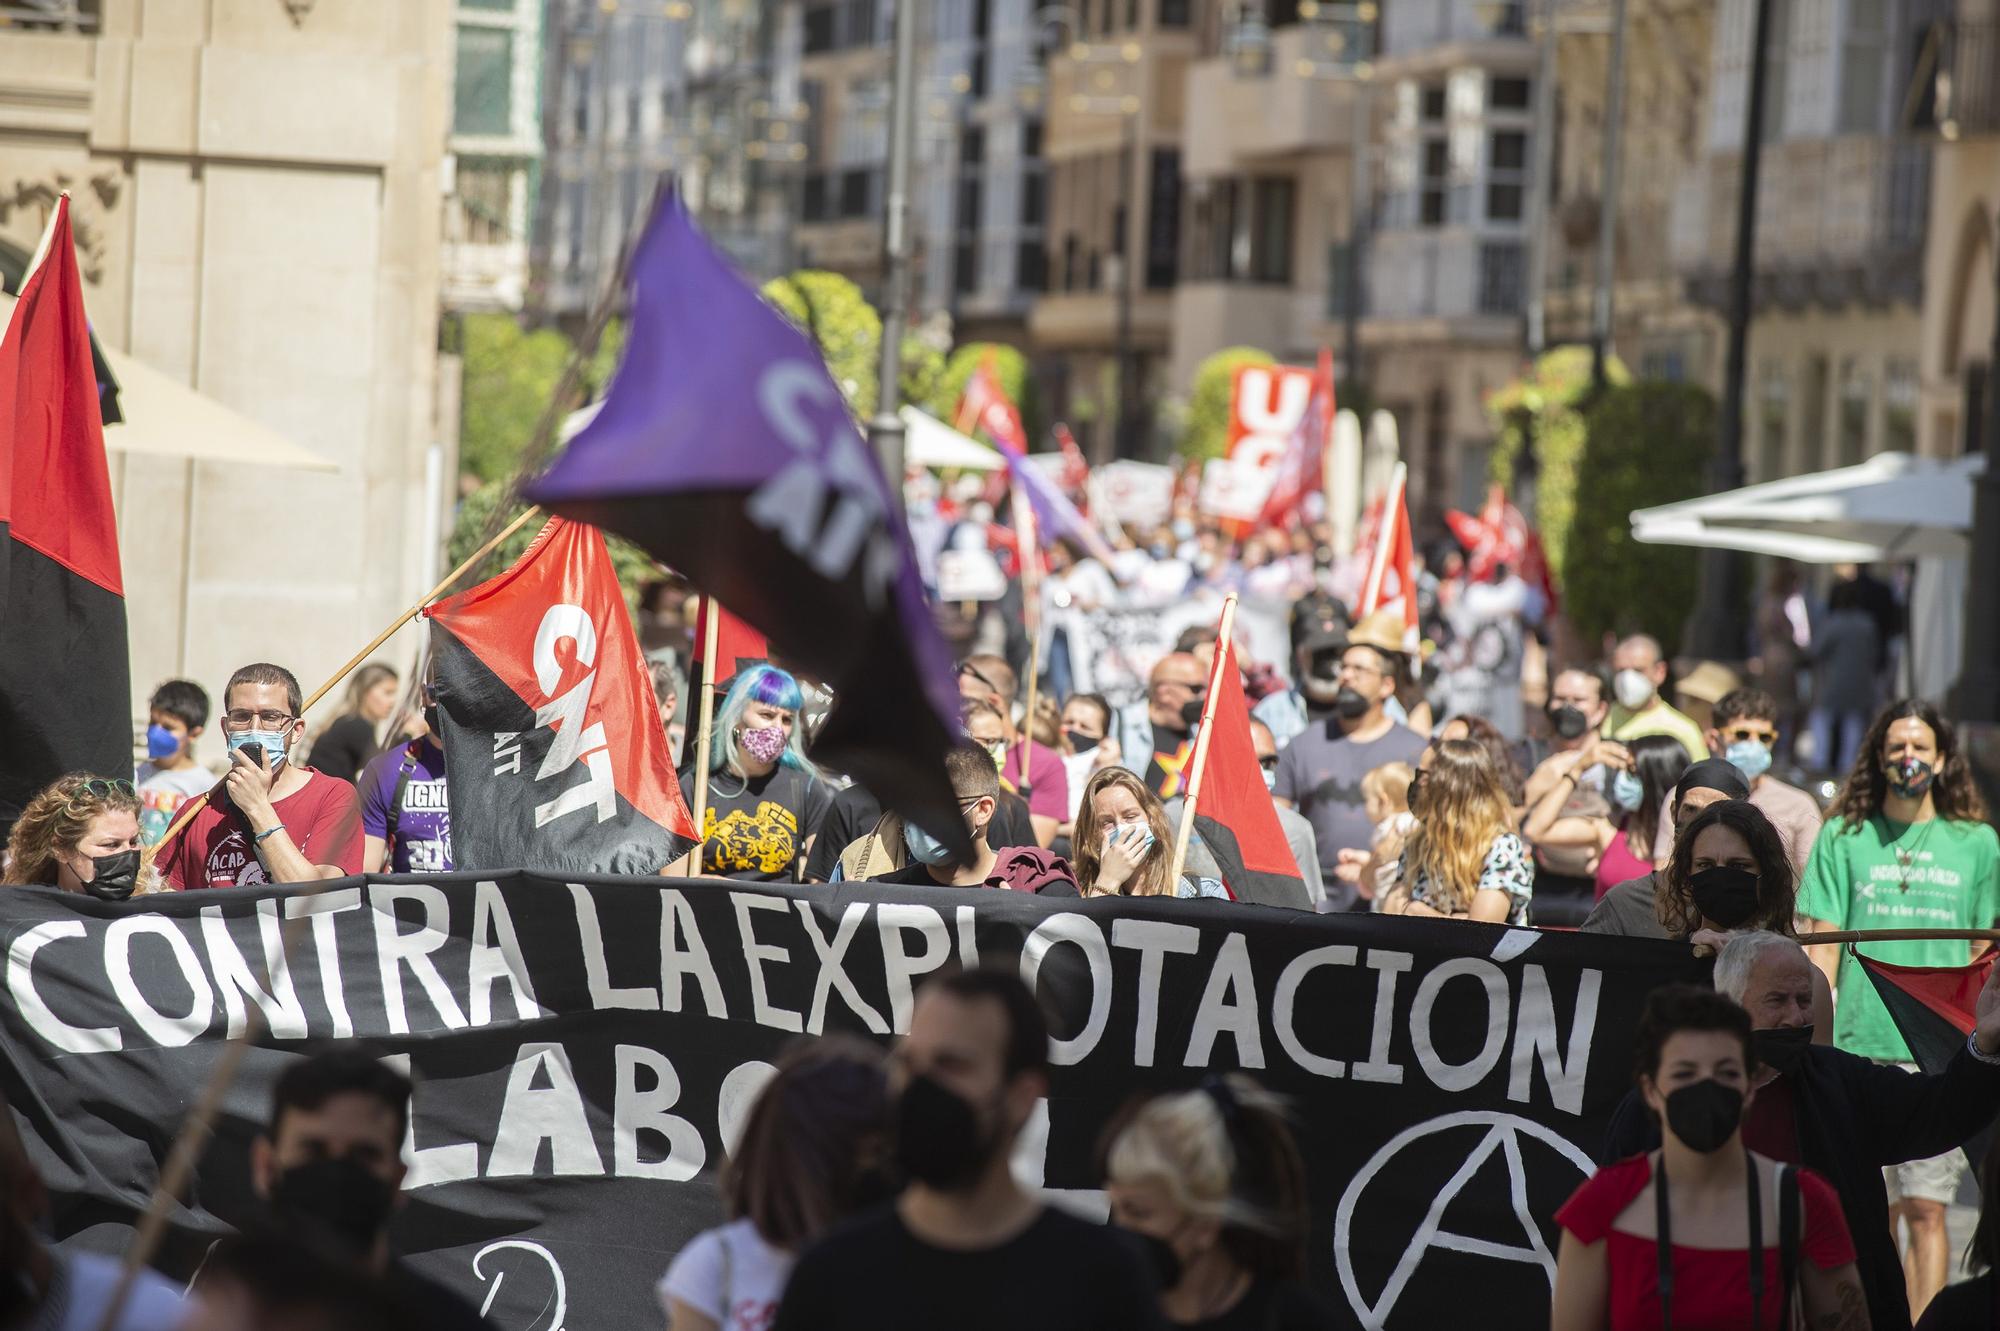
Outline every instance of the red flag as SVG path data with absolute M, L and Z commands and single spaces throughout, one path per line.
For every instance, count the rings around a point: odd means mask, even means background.
M 1872 996 L 1886 1009 L 1915 1062 L 1926 1074 L 1941 1075 L 1960 1053 L 1976 1027 L 1978 998 L 2000 954 L 1990 950 L 1969 965 L 1958 967 L 1911 966 L 1882 961 L 1850 945 L 1848 951 L 1871 981 L 1872 995 L 1866 990 L 1850 995 L 1843 987 L 1841 1003 L 1865 1002 Z M 1992 1144 L 1993 1126 L 1989 1126 L 1963 1144 L 1968 1156 L 1978 1170 Z M 1868 945 L 1893 948 L 1894 943 Z
M 692 659 L 697 664 L 704 659 L 708 618 L 712 606 L 718 612 L 716 661 L 713 676 L 716 681 L 728 680 L 747 665 L 761 664 L 769 659 L 769 650 L 766 638 L 706 595 L 700 601 L 694 632 Z
M 1501 486 L 1493 485 L 1481 513 L 1477 517 L 1457 510 L 1446 511 L 1446 521 L 1455 538 L 1467 549 L 1466 574 L 1473 581 L 1489 581 L 1503 563 L 1517 572 L 1527 584 L 1539 588 L 1552 608 L 1557 604 L 1557 594 L 1538 532 L 1529 525 L 1519 509 L 1507 501 Z
M 982 430 L 997 443 L 1009 445 L 1021 455 L 1029 451 L 1025 429 L 1018 411 L 999 383 L 997 371 L 989 354 L 971 375 L 962 396 L 956 426 L 962 433 L 974 428 Z
M 435 688 L 443 725 L 456 866 L 465 870 L 522 867 L 610 873 L 654 873 L 680 856 L 695 839 L 694 825 L 676 778 L 650 681 L 601 532 L 558 518 L 550 521 L 515 565 L 488 582 L 428 609 L 438 666 Z
M 1331 353 L 1322 347 L 1314 374 L 1311 399 L 1277 464 L 1276 476 L 1259 519 L 1261 526 L 1280 526 L 1296 512 L 1306 495 L 1319 488 L 1326 450 L 1330 445 L 1337 411 Z
M 1356 618 L 1360 620 L 1386 606 L 1399 612 L 1405 627 L 1405 651 L 1415 651 L 1419 644 L 1419 620 L 1414 569 L 1414 543 L 1406 499 L 1406 465 L 1398 463 L 1383 504 L 1381 525 Z
M 1057 422 L 1053 431 L 1063 458 L 1063 466 L 1060 476 L 1061 484 L 1070 497 L 1087 507 L 1089 470 L 1088 462 L 1066 424 Z
M 1195 800 L 1196 828 L 1222 870 L 1225 885 L 1235 899 L 1259 902 L 1296 902 L 1304 896 L 1303 877 L 1292 854 L 1263 778 L 1249 729 L 1249 715 L 1243 681 L 1235 657 L 1233 634 L 1225 632 L 1218 640 L 1201 722 L 1205 748 L 1199 768 L 1190 777 L 1191 797 Z
M 72 239 L 68 196 L 60 196 L 0 341 L 0 625 L 0 825 L 10 822 L 33 795 L 66 772 L 83 771 L 109 776 L 131 775 L 131 708 L 126 616 L 119 549 L 83 292 Z

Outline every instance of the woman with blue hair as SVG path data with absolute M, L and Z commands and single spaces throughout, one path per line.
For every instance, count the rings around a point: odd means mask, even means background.
M 784 670 L 760 664 L 742 671 L 731 685 L 716 714 L 708 754 L 709 772 L 700 873 L 707 875 L 759 881 L 796 881 L 795 866 L 804 858 L 832 800 L 832 791 L 805 754 L 801 729 L 802 691 L 796 679 Z M 681 779 L 691 807 L 695 773 L 691 766 Z

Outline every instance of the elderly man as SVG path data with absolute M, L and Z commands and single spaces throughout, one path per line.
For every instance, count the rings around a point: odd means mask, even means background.
M 1811 1168 L 1828 1179 L 1842 1199 L 1874 1328 L 1904 1331 L 1912 1324 L 1905 1278 L 1891 1232 L 1883 1168 L 1953 1150 L 1989 1124 L 2000 1111 L 2000 966 L 1992 970 L 1976 1001 L 1976 1030 L 1942 1074 L 1911 1073 L 1811 1041 L 1814 968 L 1797 942 L 1766 931 L 1735 933 L 1717 954 L 1714 987 L 1749 1011 L 1760 1064 L 1743 1122 L 1744 1144 L 1765 1156 Z M 1608 1162 L 1660 1147 L 1660 1128 L 1635 1090 L 1614 1114 L 1602 1158 Z
M 1705 733 L 1692 719 L 1666 702 L 1659 692 L 1667 678 L 1667 665 L 1658 641 L 1644 633 L 1628 637 L 1617 645 L 1612 658 L 1614 703 L 1604 726 L 1607 738 L 1628 742 L 1647 735 L 1666 734 L 1680 741 L 1691 758 L 1708 752 Z
M 1118 742 L 1121 765 L 1140 775 L 1150 789 L 1166 798 L 1180 793 L 1181 773 L 1190 752 L 1190 735 L 1199 718 L 1201 703 L 1206 690 L 1208 671 L 1193 653 L 1176 651 L 1163 656 L 1149 673 L 1146 700 L 1125 709 L 1119 718 Z

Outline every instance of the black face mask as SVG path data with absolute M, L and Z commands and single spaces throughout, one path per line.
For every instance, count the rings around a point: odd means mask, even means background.
M 1665 1116 L 1667 1125 L 1677 1139 L 1690 1149 L 1702 1154 L 1709 1154 L 1721 1148 L 1737 1130 L 1741 1120 L 1744 1098 L 1742 1091 L 1708 1078 L 1678 1088 L 1665 1097 Z
M 1583 711 L 1573 706 L 1562 705 L 1549 708 L 1548 715 L 1554 732 L 1560 739 L 1568 741 L 1580 738 L 1589 728 L 1589 721 Z
M 1760 1063 L 1770 1066 L 1781 1075 L 1790 1073 L 1802 1062 L 1812 1041 L 1813 1032 L 1810 1026 L 1757 1029 L 1752 1032 L 1753 1049 Z
M 442 739 L 440 708 L 437 704 L 431 703 L 422 708 L 422 717 L 433 739 Z
M 1204 704 L 1200 698 L 1194 698 L 1183 704 L 1181 711 L 1181 720 L 1185 729 L 1191 730 L 1200 723 Z
M 140 861 L 140 851 L 133 849 L 105 856 L 92 857 L 94 878 L 83 884 L 84 892 L 98 899 L 117 901 L 129 899 L 135 890 Z
M 943 1191 L 954 1191 L 976 1181 L 991 1159 L 993 1148 L 992 1134 L 982 1129 L 975 1106 L 928 1076 L 914 1076 L 899 1096 L 895 1157 L 906 1179 Z
M 1336 714 L 1345 719 L 1351 720 L 1359 718 L 1368 712 L 1371 705 L 1368 699 L 1356 690 L 1349 687 L 1342 687 L 1335 696 L 1333 705 Z
M 289 1169 L 278 1177 L 271 1198 L 271 1207 L 282 1225 L 333 1241 L 359 1254 L 371 1248 L 385 1227 L 395 1203 L 395 1189 L 364 1167 L 344 1157 L 314 1161 Z
M 1736 928 L 1751 919 L 1757 912 L 1759 904 L 1759 877 L 1756 872 L 1729 865 L 1719 865 L 1690 874 L 1689 885 L 1693 901 L 1703 917 L 1727 929 Z

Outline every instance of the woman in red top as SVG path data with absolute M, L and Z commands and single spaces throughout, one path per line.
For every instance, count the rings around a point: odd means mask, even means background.
M 1816 1173 L 1782 1166 L 1743 1147 L 1739 1126 L 1755 1068 L 1749 1017 L 1740 1007 L 1710 990 L 1671 985 L 1652 994 L 1638 1031 L 1638 1086 L 1648 1105 L 1663 1120 L 1663 1150 L 1605 1166 L 1556 1213 L 1562 1236 L 1553 1302 L 1552 1331 L 1742 1331 L 1775 1331 L 1792 1325 L 1792 1310 L 1802 1303 L 1807 1325 L 1832 1331 L 1865 1331 L 1870 1322 L 1850 1239 L 1835 1192 Z M 1798 1188 L 1796 1256 L 1792 1281 L 1785 1280 L 1780 1199 L 1793 1178 Z

